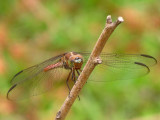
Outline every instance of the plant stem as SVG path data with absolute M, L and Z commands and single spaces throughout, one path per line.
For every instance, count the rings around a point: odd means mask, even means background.
M 76 82 L 71 91 L 69 96 L 67 96 L 67 97 L 56 116 L 55 120 L 64 120 L 76 98 L 77 98 L 81 90 L 92 72 L 96 65 L 101 63 L 102 61 L 99 57 L 104 47 L 106 42 L 112 33 L 119 24 L 124 21 L 122 17 L 118 17 L 117 21 L 113 22 L 112 21 L 110 14 L 107 18 L 105 27 L 102 32 L 92 52 L 83 70 L 78 78 L 77 82 Z

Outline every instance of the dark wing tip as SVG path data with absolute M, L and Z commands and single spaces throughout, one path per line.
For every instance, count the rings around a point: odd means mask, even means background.
M 21 71 L 14 75 L 14 76 L 11 81 L 12 84 L 13 79 L 21 73 L 24 71 L 22 69 Z
M 157 62 L 156 58 L 153 57 L 149 55 L 143 54 L 141 54 L 141 56 L 154 59 L 155 63 L 156 65 L 157 63 Z
M 145 74 L 148 74 L 150 71 L 149 67 L 146 65 L 142 63 L 138 62 L 134 62 L 135 64 L 140 65 L 147 68 L 148 70 L 149 71 Z
M 16 84 L 14 85 L 8 90 L 7 95 L 7 99 L 10 100 L 12 99 L 9 98 L 9 94 L 12 89 L 13 89 L 18 85 Z

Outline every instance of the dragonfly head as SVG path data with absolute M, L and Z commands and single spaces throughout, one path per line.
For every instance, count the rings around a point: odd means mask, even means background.
M 70 66 L 72 66 L 73 68 L 73 65 L 76 69 L 80 69 L 83 63 L 83 57 L 79 54 L 74 55 L 70 56 L 69 60 L 70 62 Z

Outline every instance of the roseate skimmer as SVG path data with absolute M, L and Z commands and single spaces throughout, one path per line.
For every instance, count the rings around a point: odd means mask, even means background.
M 70 80 L 71 80 L 75 83 L 77 78 L 82 70 L 82 66 L 86 63 L 89 57 L 90 53 L 66 52 L 68 53 L 65 53 L 51 58 L 41 63 L 28 68 L 21 71 L 16 74 L 11 81 L 12 86 L 9 90 L 7 94 L 7 98 L 11 100 L 14 100 L 24 98 L 31 96 L 37 95 L 47 91 L 54 86 L 53 81 L 60 78 L 62 73 L 61 70 L 57 70 L 60 68 L 64 70 L 68 71 L 68 76 L 66 79 L 66 83 L 69 90 L 70 92 L 70 88 L 68 82 Z M 136 73 L 134 72 L 139 73 L 142 75 L 144 75 L 150 72 L 150 68 L 149 67 L 157 63 L 157 60 L 153 57 L 148 55 L 142 54 L 110 54 L 102 53 L 100 57 L 102 60 L 102 64 L 100 65 L 106 66 L 115 70 L 130 71 L 128 72 Z M 58 75 L 56 74 L 59 73 Z

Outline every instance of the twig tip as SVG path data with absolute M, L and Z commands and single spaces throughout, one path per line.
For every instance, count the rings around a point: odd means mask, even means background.
M 119 16 L 121 17 L 118 17 L 118 21 L 120 22 L 124 22 L 124 21 L 123 17 Z
M 108 14 L 107 19 L 111 19 L 111 15 L 109 15 Z
M 110 23 L 108 24 L 112 23 L 112 20 L 111 15 L 108 15 L 107 18 L 107 23 Z

